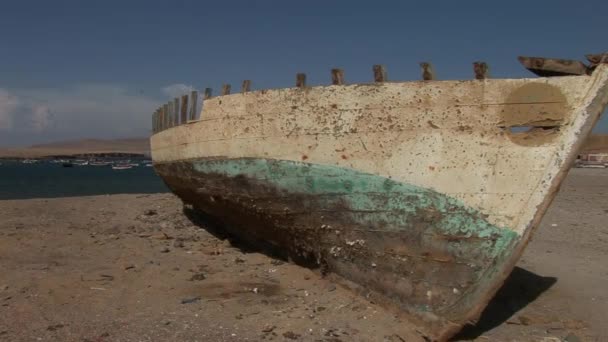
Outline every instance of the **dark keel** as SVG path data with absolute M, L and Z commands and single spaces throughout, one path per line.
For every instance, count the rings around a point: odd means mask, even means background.
M 374 296 L 374 300 L 397 306 L 420 321 L 429 337 L 434 338 L 465 324 L 469 313 L 494 285 L 492 281 L 518 239 L 510 230 L 490 226 L 482 215 L 436 192 L 397 183 L 381 177 L 335 167 L 283 161 L 238 159 L 234 160 L 202 160 L 155 164 L 155 168 L 171 189 L 184 201 L 220 221 L 227 231 L 251 245 L 263 248 L 308 267 L 317 267 L 353 282 L 365 293 Z

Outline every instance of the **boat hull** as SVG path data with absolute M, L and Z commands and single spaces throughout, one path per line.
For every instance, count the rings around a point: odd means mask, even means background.
M 466 294 L 486 279 L 488 274 L 497 272 L 496 266 L 509 256 L 519 237 L 514 231 L 490 224 L 479 211 L 468 207 L 458 200 L 431 190 L 342 167 L 281 160 L 248 158 L 230 159 L 212 158 L 161 164 L 155 167 L 170 188 L 186 202 L 221 221 L 230 232 L 261 248 L 269 249 L 299 263 L 321 267 L 326 271 L 337 274 L 367 289 L 388 297 L 403 310 L 414 313 L 427 313 L 424 317 L 431 322 L 442 321 L 438 314 L 447 313 L 466 299 Z
M 185 201 L 223 222 L 225 229 L 255 245 L 273 249 L 295 261 L 334 273 L 397 306 L 420 322 L 420 329 L 432 340 L 446 340 L 463 325 L 475 320 L 510 273 L 575 159 L 581 145 L 608 102 L 608 65 L 599 65 L 592 75 L 534 79 L 389 83 L 272 90 L 217 97 L 205 101 L 200 120 L 162 131 L 151 137 L 153 167 L 173 191 Z

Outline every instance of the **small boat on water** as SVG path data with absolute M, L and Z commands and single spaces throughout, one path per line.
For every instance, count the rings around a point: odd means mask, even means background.
M 429 341 L 446 341 L 466 324 L 474 322 L 513 269 L 576 158 L 578 152 L 608 102 L 608 55 L 588 55 L 589 63 L 557 59 L 526 57 L 518 59 L 527 69 L 542 77 L 518 79 L 489 79 L 486 63 L 475 62 L 473 80 L 436 81 L 431 64 L 421 63 L 423 81 L 388 82 L 383 66 L 374 66 L 374 83 L 345 85 L 342 70 L 332 69 L 332 85 L 307 87 L 304 74 L 298 74 L 295 88 L 249 91 L 249 81 L 244 81 L 241 93 L 230 94 L 228 85 L 217 98 L 207 91 L 199 119 L 195 113 L 197 93 L 174 100 L 154 112 L 151 151 L 155 170 L 181 199 L 221 223 L 227 231 L 254 246 L 270 250 L 305 266 L 317 267 L 342 279 L 376 302 L 402 309 Z
M 21 162 L 24 164 L 34 164 L 39 162 L 39 160 L 33 159 L 26 159 Z
M 89 162 L 89 165 L 94 166 L 106 166 L 111 165 L 111 162 L 105 161 L 93 161 Z
M 117 165 L 113 165 L 112 168 L 114 170 L 123 170 L 132 169 L 133 167 L 132 165 L 126 164 L 119 164 Z

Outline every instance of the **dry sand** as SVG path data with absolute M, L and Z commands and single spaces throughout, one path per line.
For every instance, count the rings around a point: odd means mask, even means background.
M 7 341 L 308 341 L 421 341 L 420 336 L 397 316 L 310 270 L 245 249 L 236 242 L 230 242 L 191 212 L 183 209 L 180 201 L 170 194 L 153 195 L 121 195 L 52 199 L 0 201 L 0 340 Z M 606 222 L 608 210 L 608 170 L 575 169 L 571 173 L 518 266 L 483 315 L 478 326 L 466 329 L 458 338 L 482 341 L 608 341 L 608 327 L 604 322 L 608 314 L 608 228 Z

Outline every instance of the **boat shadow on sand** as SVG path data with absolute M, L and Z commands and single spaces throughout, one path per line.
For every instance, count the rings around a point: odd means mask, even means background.
M 504 323 L 516 313 L 534 301 L 543 293 L 549 289 L 557 282 L 557 278 L 541 276 L 520 267 L 515 267 L 500 289 L 488 304 L 475 325 L 467 325 L 450 341 L 471 340 L 476 339 L 488 331 Z M 219 221 L 204 213 L 189 206 L 184 206 L 184 214 L 192 223 L 204 229 L 221 240 L 228 239 L 233 247 L 239 248 L 243 253 L 259 252 L 274 258 L 287 260 L 288 256 L 284 252 L 269 244 L 251 244 L 229 233 Z M 291 260 L 304 267 L 313 268 L 317 266 L 303 260 Z
M 453 337 L 451 341 L 470 340 L 478 338 L 486 332 L 504 323 L 515 314 L 529 304 L 535 301 L 539 296 L 550 288 L 557 282 L 557 278 L 553 277 L 544 277 L 520 267 L 515 267 L 500 289 L 488 304 L 475 325 L 468 325 L 463 328 L 460 333 Z

